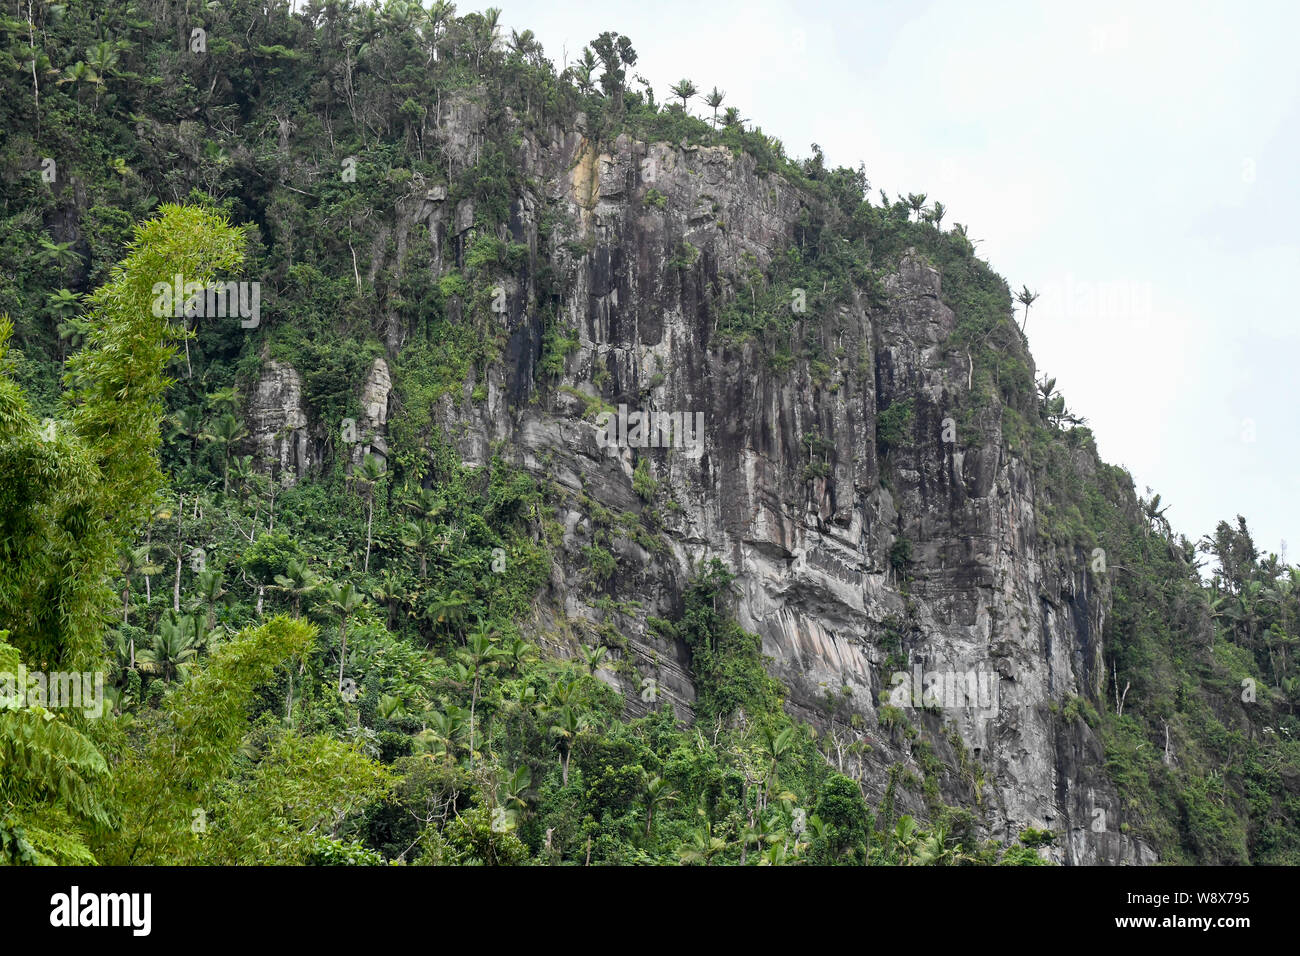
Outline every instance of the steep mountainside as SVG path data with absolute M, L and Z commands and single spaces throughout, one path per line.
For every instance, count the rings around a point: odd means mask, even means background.
M 640 807 L 632 788 L 623 797 L 601 796 L 600 774 L 618 776 L 622 730 L 594 737 L 549 676 L 538 730 L 517 731 L 505 676 L 482 686 L 471 624 L 538 645 L 544 659 L 587 669 L 617 693 L 604 704 L 610 725 L 654 726 L 667 704 L 688 751 L 696 737 L 720 776 L 700 789 L 704 849 L 681 852 L 747 859 L 750 828 L 788 786 L 785 814 L 816 803 L 817 828 L 833 818 L 826 773 L 856 781 L 878 837 L 866 837 L 861 859 L 910 859 L 906 834 L 890 835 L 900 813 L 931 826 L 944 845 L 977 858 L 976 847 L 1019 843 L 1061 863 L 1297 862 L 1296 624 L 1290 569 L 1258 560 L 1242 521 L 1206 543 L 1221 561 L 1216 580 L 1201 585 L 1196 550 L 1102 461 L 1089 431 L 1038 378 L 1006 284 L 923 196 L 873 202 L 865 172 L 789 160 L 779 142 L 732 116 L 705 123 L 630 86 L 635 53 L 616 33 L 592 41 L 597 55 L 558 77 L 529 34 L 493 42 L 493 18 L 391 2 L 383 9 L 241 3 L 187 13 L 162 2 L 110 3 L 93 36 L 86 14 L 40 6 L 47 75 L 38 103 L 16 69 L 6 76 L 3 308 L 17 326 L 7 370 L 38 411 L 53 410 L 61 359 L 88 333 L 74 299 L 108 279 L 135 223 L 166 201 L 212 207 L 246 229 L 245 263 L 236 277 L 260 283 L 260 315 L 207 315 L 170 365 L 169 504 L 142 523 L 136 546 L 167 542 L 151 571 L 124 564 L 110 639 L 141 642 L 177 626 L 182 590 L 230 630 L 258 621 L 268 603 L 298 612 L 307 567 L 370 598 L 357 614 L 353 657 L 322 650 L 312 672 L 324 687 L 354 666 L 363 701 L 354 732 L 344 711 L 303 694 L 316 730 L 357 737 L 386 764 L 421 751 L 436 729 L 440 750 L 493 809 L 501 788 L 473 776 L 481 756 L 513 754 L 532 770 L 520 855 L 592 859 L 592 836 L 611 807 Z M 802 743 L 783 762 L 744 632 L 755 634 Z M 404 827 L 376 811 L 338 836 L 394 856 Z M 117 675 L 119 713 L 158 703 L 154 677 Z M 697 781 L 660 750 L 681 809 L 693 814 Z M 675 851 L 637 843 L 642 858 L 599 844 L 596 860 L 658 862 Z M 674 418 L 672 440 L 650 441 L 638 412 Z M 323 632 L 351 614 L 341 594 L 322 604 Z M 425 685 L 393 662 L 427 647 Z M 294 685 L 277 686 L 262 709 L 294 711 Z M 30 25 L 6 14 L 14 66 Z M 151 594 L 130 623 L 132 580 Z M 469 713 L 468 737 L 441 722 Z

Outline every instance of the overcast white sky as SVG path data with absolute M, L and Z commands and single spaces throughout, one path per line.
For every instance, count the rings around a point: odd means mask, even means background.
M 1300 276 L 1300 192 L 1295 181 L 1300 168 L 1300 3 L 900 3 L 656 2 L 504 0 L 503 24 L 535 32 L 558 68 L 604 29 L 629 35 L 640 56 L 635 70 L 648 78 L 661 102 L 679 77 L 727 91 L 727 102 L 802 157 L 818 142 L 832 166 L 864 163 L 874 192 L 925 192 L 949 207 L 945 223 L 966 222 L 981 254 L 1017 289 L 1024 283 L 1042 295 L 1029 313 L 1028 336 L 1039 369 L 1055 377 L 1072 410 L 1090 419 L 1104 459 L 1129 467 L 1141 494 L 1147 484 L 1164 496 L 1174 528 L 1196 539 L 1239 512 L 1248 519 L 1260 550 L 1300 555 L 1295 367 L 1300 355 L 1295 283 Z

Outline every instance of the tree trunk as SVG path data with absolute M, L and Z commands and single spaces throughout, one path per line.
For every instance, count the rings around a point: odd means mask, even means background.
M 346 640 L 346 615 L 341 619 L 340 631 L 341 645 L 340 658 L 339 681 L 339 691 L 341 694 L 343 690 L 344 672 L 347 645 Z
M 373 502 L 373 491 L 369 497 L 368 506 L 367 533 L 366 551 L 364 563 L 364 573 L 368 573 L 368 565 L 371 552 L 372 538 Z
M 180 595 L 181 573 L 183 555 L 182 534 L 183 530 L 184 494 L 181 494 L 180 505 L 177 515 L 176 561 L 173 594 L 173 606 L 174 612 L 180 614 Z

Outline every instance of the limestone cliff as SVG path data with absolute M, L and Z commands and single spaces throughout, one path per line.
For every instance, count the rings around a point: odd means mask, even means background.
M 535 639 L 565 655 L 581 642 L 581 622 L 611 622 L 627 640 L 626 652 L 602 674 L 640 708 L 645 677 L 689 720 L 694 696 L 687 650 L 657 635 L 646 620 L 671 616 L 695 564 L 719 556 L 738 576 L 740 622 L 760 636 L 794 712 L 831 736 L 834 759 L 878 800 L 897 765 L 937 782 L 942 801 L 970 809 L 990 836 L 1009 839 L 1028 825 L 1062 832 L 1056 859 L 1072 863 L 1152 863 L 1155 853 L 1120 831 L 1124 820 L 1098 741 L 1083 721 L 1062 721 L 1057 712 L 1071 696 L 1097 700 L 1103 686 L 1102 633 L 1110 589 L 1081 551 L 1045 544 L 1037 532 L 1044 491 L 1003 434 L 999 402 L 973 405 L 968 354 L 950 344 L 958 318 L 943 299 L 944 275 L 915 250 L 884 264 L 881 289 L 858 288 L 830 313 L 801 315 L 800 331 L 824 360 L 775 365 L 759 346 L 717 335 L 718 309 L 795 242 L 816 204 L 799 187 L 726 149 L 591 138 L 582 117 L 542 132 L 519 126 L 514 161 L 530 185 L 513 199 L 508 239 L 527 248 L 527 266 L 501 281 L 506 306 L 495 314 L 507 345 L 485 376 L 442 398 L 437 417 L 465 463 L 484 465 L 495 451 L 558 488 L 563 536 L 548 592 L 539 596 Z M 454 201 L 436 184 L 398 203 L 391 230 L 371 253 L 370 276 L 382 273 L 389 244 L 404 258 L 423 229 L 430 268 L 441 274 L 462 263 L 474 230 L 473 199 Z M 250 412 L 254 439 L 295 475 L 314 464 L 311 451 L 334 424 L 314 423 L 315 439 L 307 440 L 292 369 L 267 363 Z M 704 415 L 703 451 L 605 446 L 596 416 L 616 408 Z M 907 694 L 901 723 L 882 703 L 915 668 L 926 673 L 992 675 L 994 700 L 929 706 Z M 470 162 L 484 116 L 470 95 L 444 102 L 439 135 L 453 165 Z M 556 277 L 556 318 L 578 337 L 556 380 L 538 374 L 547 327 L 537 305 L 543 270 Z M 365 426 L 382 443 L 391 386 L 387 366 L 376 362 L 364 388 Z M 600 536 L 618 562 L 608 580 L 594 578 L 584 550 Z M 881 415 L 906 406 L 903 434 L 882 442 Z M 618 519 L 653 507 L 660 529 L 649 535 Z M 921 787 L 902 785 L 896 799 L 912 813 L 926 815 Z M 401 325 L 391 315 L 384 326 L 391 360 L 404 348 Z M 658 486 L 649 501 L 633 488 L 641 460 Z M 561 224 L 543 234 L 543 216 Z

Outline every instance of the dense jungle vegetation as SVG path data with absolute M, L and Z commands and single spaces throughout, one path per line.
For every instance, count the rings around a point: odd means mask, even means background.
M 461 15 L 452 4 L 310 2 L 294 13 L 282 0 L 179 4 L 163 0 L 11 1 L 0 12 L 0 316 L 0 671 L 105 671 L 108 712 L 99 719 L 10 697 L 0 700 L 0 859 L 8 863 L 617 864 L 1036 864 L 1058 834 L 1028 829 L 1010 846 L 981 838 L 976 815 L 930 798 L 926 821 L 896 810 L 896 787 L 933 790 L 898 767 L 878 805 L 830 757 L 832 741 L 785 713 L 782 686 L 765 672 L 758 639 L 735 624 L 731 573 L 717 560 L 699 567 L 675 618 L 654 625 L 689 648 L 698 697 L 695 722 L 681 723 L 667 703 L 636 719 L 596 670 L 621 664 L 615 628 L 583 634 L 583 657 L 542 654 L 531 622 L 562 531 L 553 518 L 556 489 L 496 458 L 484 469 L 464 468 L 437 423 L 436 403 L 502 359 L 503 339 L 488 320 L 495 277 L 526 269 L 528 252 L 503 230 L 524 181 L 514 161 L 516 124 L 538 131 L 585 113 L 589 137 L 727 146 L 807 191 L 810 211 L 787 253 L 718 300 L 720 343 L 761 342 L 775 367 L 820 370 L 857 358 L 822 354 L 788 304 L 794 289 L 808 289 L 810 316 L 863 289 L 872 297 L 908 247 L 939 267 L 972 387 L 961 423 L 993 420 L 1043 484 L 1042 536 L 1110 582 L 1105 695 L 1068 701 L 1059 719 L 1086 721 L 1099 733 L 1133 828 L 1172 862 L 1300 863 L 1299 570 L 1257 550 L 1242 518 L 1193 543 L 1171 531 L 1157 495 L 1135 497 L 1128 473 L 1097 461 L 1090 431 L 1030 361 L 1009 288 L 927 196 L 872 197 L 864 169 L 827 169 L 820 149 L 801 161 L 720 98 L 683 79 L 662 103 L 636 74 L 633 41 L 608 31 L 559 71 L 529 31 L 502 36 L 496 10 Z M 244 402 L 264 362 L 279 358 L 303 371 L 303 402 L 328 434 L 363 414 L 359 394 L 368 367 L 398 338 L 386 468 L 335 441 L 319 474 L 285 488 L 248 452 Z M 384 238 L 395 205 L 435 187 L 475 202 L 474 239 L 443 276 Z M 229 321 L 186 324 L 152 314 L 153 283 L 172 277 L 257 276 L 273 304 L 253 329 Z M 456 164 L 431 133 L 446 103 L 469 90 L 487 110 L 475 163 Z M 575 335 L 559 310 L 561 276 L 540 275 L 532 307 L 550 321 L 536 386 L 550 388 Z M 914 438 L 908 407 L 882 411 L 882 454 Z M 592 550 L 593 574 L 615 573 L 610 555 Z

